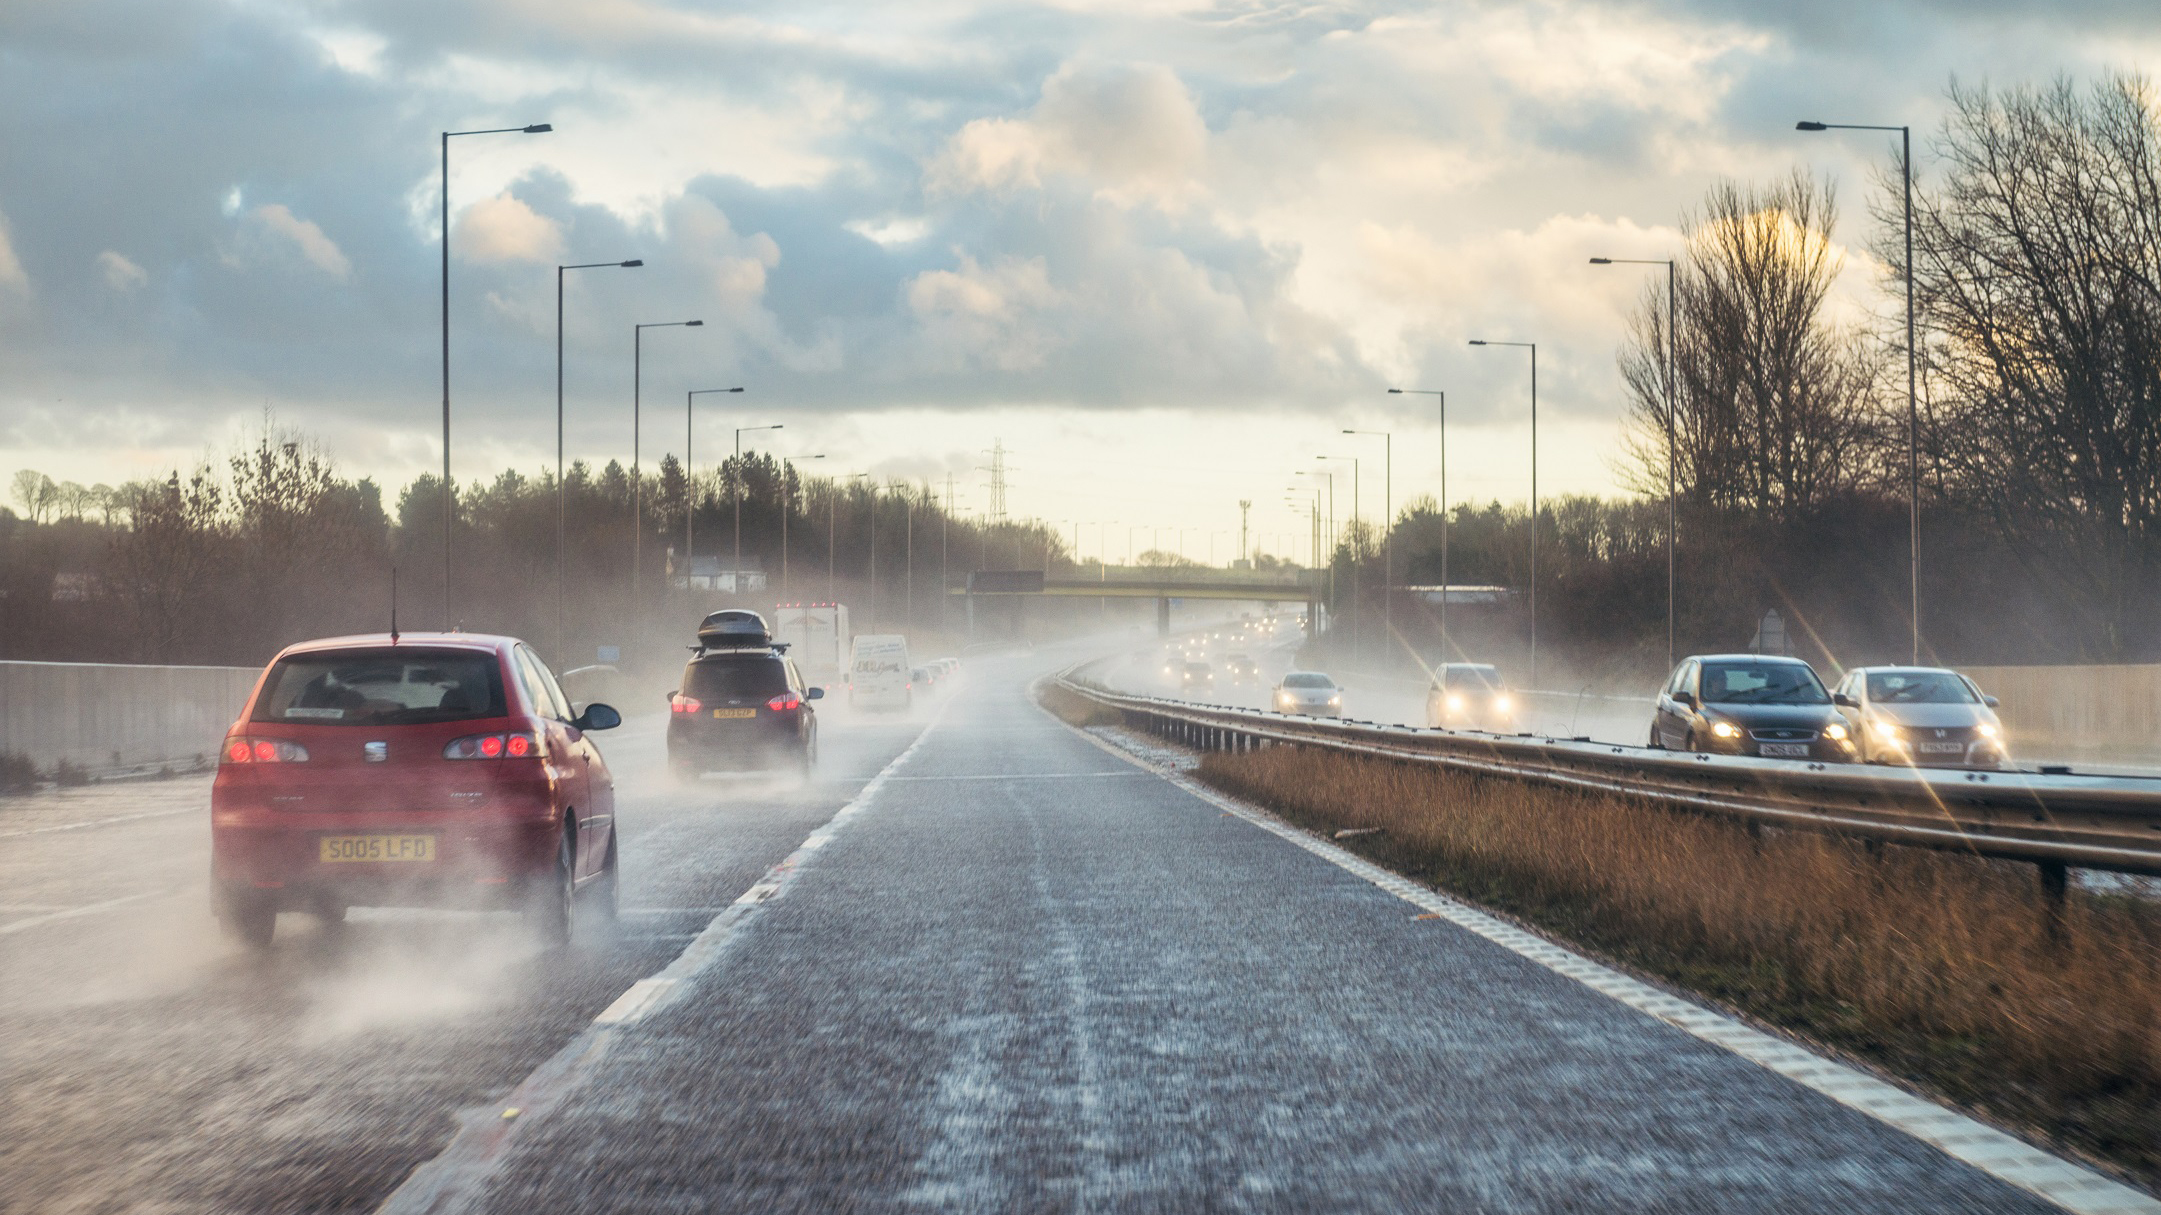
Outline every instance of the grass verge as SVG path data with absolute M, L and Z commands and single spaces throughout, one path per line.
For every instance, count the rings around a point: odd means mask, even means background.
M 1039 682 L 1035 689 L 1036 700 L 1044 707 L 1070 725 L 1083 728 L 1102 725 L 1117 725 L 1123 723 L 1123 714 L 1116 710 L 1102 706 L 1063 687 L 1053 677 Z
M 1640 802 L 1458 774 L 1429 766 L 1285 747 L 1204 757 L 1197 776 L 1311 830 L 1381 829 L 1341 841 L 1375 862 L 1487 907 L 1498 909 L 1634 968 L 1825 1044 L 2005 1124 L 2025 1127 L 2152 1187 L 2161 1182 L 2161 911 L 2147 898 L 2074 890 L 2060 913 L 2051 914 L 2031 866 L 1777 831 L 1753 834 L 1742 824 Z

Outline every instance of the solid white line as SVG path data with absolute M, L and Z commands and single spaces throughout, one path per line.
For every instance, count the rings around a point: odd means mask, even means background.
M 712 966 L 762 907 L 783 895 L 804 862 L 834 838 L 844 824 L 869 806 L 888 779 L 918 751 L 943 716 L 943 709 L 923 725 L 917 737 L 861 788 L 852 799 L 712 920 L 665 969 L 633 984 L 581 1032 L 521 1082 L 500 1104 L 461 1113 L 461 1127 L 439 1155 L 421 1165 L 377 1208 L 379 1215 L 411 1215 L 465 1210 L 483 1195 L 488 1178 L 507 1156 L 516 1136 L 559 1106 L 590 1075 L 617 1036 L 681 998 L 693 986 L 690 981 Z
M 188 807 L 179 809 L 144 813 L 11 831 L 0 832 L 0 838 L 11 838 L 93 828 L 142 820 L 203 812 L 203 807 Z
M 171 893 L 167 891 L 149 891 L 121 897 L 93 904 L 74 907 L 17 921 L 0 926 L 0 935 L 8 935 L 53 922 L 96 914 L 148 899 Z
M 898 776 L 890 779 L 900 782 L 959 782 L 982 781 L 1049 780 L 1111 777 L 1116 778 L 1145 778 L 1150 774 L 1143 772 L 1074 772 L 1070 773 L 1040 773 L 976 774 L 933 776 Z
M 1148 770 L 1189 793 L 1282 838 L 1420 908 L 1603 994 L 1875 1119 L 1985 1173 L 2079 1215 L 2161 1215 L 2161 1201 L 1944 1106 L 1645 983 L 1365 860 L 1264 810 L 1214 790 L 1188 775 L 1157 766 L 1090 732 L 1067 727 L 1109 753 Z

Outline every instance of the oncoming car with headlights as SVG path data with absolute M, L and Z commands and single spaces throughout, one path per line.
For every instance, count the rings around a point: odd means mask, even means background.
M 1447 663 L 1437 670 L 1427 697 L 1427 724 L 1432 727 L 1466 727 L 1498 731 L 1514 723 L 1516 711 L 1515 702 L 1496 667 L 1489 664 Z
M 619 725 L 620 715 L 604 703 L 577 712 L 539 656 L 515 638 L 447 633 L 340 637 L 290 646 L 269 665 L 224 741 L 211 795 L 212 899 L 217 917 L 230 934 L 257 948 L 270 944 L 280 911 L 306 911 L 337 922 L 349 906 L 524 908 L 551 942 L 568 940 L 577 902 L 612 915 L 617 895 L 613 777 L 588 733 Z
M 1996 699 L 1982 693 L 1971 680 L 1949 669 L 1912 667 L 1867 667 L 1850 670 L 1834 691 L 1834 700 L 1855 736 L 1860 757 L 1865 762 L 1994 769 L 2010 762 L 2002 725 L 1994 711 Z
M 1341 717 L 1342 703 L 1342 689 L 1325 673 L 1306 671 L 1292 671 L 1287 673 L 1273 691 L 1271 705 L 1276 711 L 1288 714 L 1331 717 Z
M 1653 747 L 1774 758 L 1848 762 L 1857 758 L 1852 732 L 1812 668 L 1800 659 L 1747 654 L 1693 656 L 1681 662 L 1658 695 L 1648 743 Z

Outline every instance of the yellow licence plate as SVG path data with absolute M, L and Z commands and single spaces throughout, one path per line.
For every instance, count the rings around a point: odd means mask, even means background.
M 354 835 L 321 837 L 319 844 L 319 859 L 324 863 L 359 862 L 431 862 L 435 860 L 436 838 L 432 833 L 411 835 Z
M 748 719 L 755 718 L 758 711 L 754 708 L 728 708 L 716 709 L 712 711 L 712 716 L 717 719 Z

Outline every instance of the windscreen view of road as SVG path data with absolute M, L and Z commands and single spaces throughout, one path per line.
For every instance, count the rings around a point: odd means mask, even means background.
M 0 1215 L 195 1215 L 916 1211 L 2007 1212 L 2161 1215 L 2161 89 L 2161 21 L 2134 5 L 1762 4 L 972 0 L 929 6 L 714 1 L 47 0 L 0 8 L 0 1210 Z

